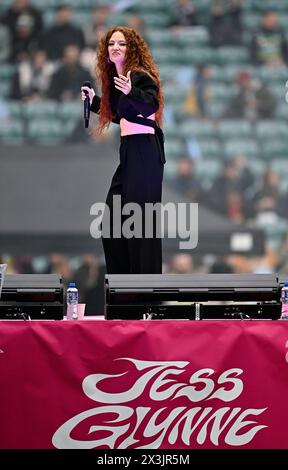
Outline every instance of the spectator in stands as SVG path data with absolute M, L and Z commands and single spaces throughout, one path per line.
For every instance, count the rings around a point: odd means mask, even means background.
M 223 116 L 225 118 L 233 118 L 248 119 L 252 121 L 259 119 L 269 119 L 273 117 L 277 106 L 276 100 L 274 96 L 267 86 L 259 80 L 254 80 L 248 71 L 243 70 L 239 72 L 235 80 L 238 87 L 238 91 L 231 99 Z
M 240 45 L 242 42 L 242 8 L 243 0 L 213 0 L 211 11 L 211 19 L 209 27 L 211 45 L 215 47 L 226 45 Z
M 282 239 L 281 244 L 277 254 L 277 263 L 276 272 L 281 273 L 287 275 L 288 271 L 288 233 L 285 233 L 283 240 Z
M 13 78 L 10 97 L 12 99 L 18 100 L 29 99 L 29 100 L 36 99 L 42 99 L 47 97 L 52 75 L 54 73 L 55 67 L 51 62 L 47 62 L 47 60 L 45 52 L 39 50 L 32 55 L 32 59 L 21 61 Z
M 69 282 L 74 282 L 74 277 L 69 258 L 65 255 L 54 253 L 56 254 L 51 254 L 49 260 L 49 266 L 47 270 L 47 274 L 54 273 L 58 274 L 62 277 L 63 283 L 64 288 L 68 288 Z
M 214 273 L 218 274 L 222 273 L 225 274 L 230 273 L 234 273 L 234 269 L 233 268 L 230 264 L 228 259 L 224 257 L 223 258 L 219 258 L 214 261 L 214 262 L 210 267 L 209 273 L 214 274 Z
M 228 159 L 223 164 L 223 168 L 219 176 L 214 181 L 209 191 L 208 190 L 206 201 L 208 206 L 214 210 L 228 217 L 237 223 L 244 221 L 244 204 L 243 197 L 241 193 L 241 175 L 238 167 L 235 163 L 235 159 Z
M 211 81 L 211 68 L 205 64 L 201 64 L 197 67 L 195 75 L 190 86 L 186 97 L 184 102 L 183 109 L 184 113 L 189 115 L 193 115 L 199 117 L 206 117 L 208 112 L 209 103 L 210 95 L 209 89 Z
M 0 62 L 3 62 L 9 60 L 11 56 L 11 35 L 8 26 L 5 25 L 1 19 L 0 20 Z
M 278 212 L 280 216 L 286 220 L 288 220 L 288 192 L 287 190 L 281 194 L 281 196 L 280 198 Z
M 19 255 L 19 256 L 15 258 L 14 265 L 15 272 L 21 274 L 34 274 L 35 272 L 33 266 L 32 260 L 33 260 L 32 256 L 26 255 Z
M 251 273 L 252 271 L 252 261 L 250 257 L 241 255 L 228 255 L 226 259 L 228 264 L 230 265 L 234 273 L 243 274 Z
M 192 255 L 188 253 L 178 253 L 173 256 L 172 257 L 169 264 L 168 270 L 170 273 L 179 274 L 190 274 L 194 272 L 194 267 Z
M 262 26 L 254 35 L 251 42 L 251 60 L 254 65 L 263 65 L 280 66 L 288 63 L 288 45 L 283 31 L 279 26 L 277 13 L 273 11 L 267 11 L 264 15 L 262 21 Z
M 144 40 L 148 43 L 148 41 L 146 35 L 146 29 L 145 24 L 143 20 L 139 15 L 133 14 L 129 14 L 126 19 L 126 25 L 131 28 L 135 30 L 142 36 Z
M 79 61 L 80 55 L 80 51 L 78 45 L 70 45 L 65 48 L 64 53 L 63 66 L 62 64 L 52 77 L 49 95 L 50 98 L 63 101 L 76 99 L 79 95 L 79 83 L 82 83 L 86 81 L 93 83 L 93 79 L 89 71 L 80 65 Z
M 250 191 L 251 190 L 255 183 L 255 178 L 249 167 L 247 165 L 247 160 L 245 156 L 240 154 L 233 156 L 233 158 L 234 164 L 238 171 L 239 175 L 239 189 L 244 196 L 248 191 Z
M 85 26 L 84 32 L 85 36 L 86 47 L 81 54 L 81 64 L 90 71 L 91 75 L 93 75 L 95 70 L 96 56 L 96 51 L 102 37 L 106 34 L 107 28 L 107 20 L 110 13 L 112 12 L 113 8 L 112 6 L 105 5 L 94 8 L 92 12 L 91 18 L 91 22 Z
M 279 174 L 275 171 L 269 168 L 263 175 L 263 180 L 259 189 L 255 193 L 252 202 L 254 208 L 255 214 L 267 212 L 277 214 L 279 215 L 280 208 L 281 196 L 279 189 Z
M 26 56 L 31 52 L 37 49 L 43 25 L 41 12 L 36 8 L 30 4 L 30 0 L 14 0 L 12 5 L 3 16 L 3 20 L 10 30 L 12 43 L 11 60 L 18 60 Z
M 92 254 L 87 254 L 83 256 L 81 265 L 75 273 L 74 278 L 79 291 L 79 302 L 86 303 L 85 314 L 90 315 L 104 314 L 104 274 L 103 269 L 99 264 L 98 258 Z
M 175 5 L 171 9 L 170 13 L 171 17 L 170 26 L 173 27 L 180 27 L 193 26 L 198 25 L 198 21 L 197 14 L 196 10 L 193 4 L 190 0 L 177 0 Z
M 171 188 L 184 196 L 192 201 L 196 202 L 200 202 L 202 195 L 203 190 L 200 183 L 198 178 L 195 173 L 195 166 L 196 162 L 187 157 L 183 156 L 178 159 L 176 169 L 176 173 L 170 183 Z
M 91 22 L 86 26 L 84 31 L 86 44 L 89 48 L 96 49 L 100 35 L 105 33 L 107 29 L 107 21 L 109 14 L 110 10 L 109 6 L 103 6 L 95 8 L 92 12 L 91 17 Z
M 84 48 L 85 44 L 84 36 L 82 30 L 75 26 L 71 23 L 72 9 L 67 5 L 62 5 L 58 7 L 56 14 L 56 24 L 51 27 L 44 33 L 42 41 L 42 47 L 46 52 L 49 60 L 57 61 L 63 58 L 64 51 L 67 46 L 72 44 L 77 45 L 80 51 Z

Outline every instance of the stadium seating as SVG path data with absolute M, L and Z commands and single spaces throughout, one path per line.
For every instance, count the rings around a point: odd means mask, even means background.
M 24 140 L 24 123 L 22 119 L 7 119 L 5 120 L 1 120 L 0 131 L 0 142 L 3 144 L 11 144 L 13 145 L 18 144 L 22 144 Z
M 145 2 L 135 2 L 126 10 L 117 9 L 108 16 L 107 25 L 126 24 L 128 14 L 138 14 L 144 23 L 145 35 L 158 65 L 163 86 L 167 115 L 167 122 L 165 126 L 167 162 L 166 171 L 171 175 L 173 171 L 175 158 L 188 152 L 193 157 L 202 158 L 199 170 L 199 176 L 208 179 L 204 164 L 216 168 L 211 162 L 239 153 L 245 154 L 255 174 L 261 175 L 268 163 L 275 163 L 275 168 L 280 168 L 282 160 L 287 157 L 288 139 L 288 104 L 286 100 L 288 73 L 288 66 L 279 67 L 253 66 L 250 61 L 249 45 L 253 34 L 260 24 L 263 13 L 270 8 L 279 12 L 279 23 L 288 34 L 288 6 L 286 0 L 246 0 L 243 4 L 242 22 L 244 31 L 242 45 L 234 46 L 211 47 L 209 35 L 211 0 L 192 0 L 198 14 L 199 26 L 181 29 L 169 28 L 172 9 L 175 5 L 175 0 L 145 0 Z M 62 143 L 73 129 L 82 114 L 82 102 L 60 103 L 49 101 L 24 103 L 9 100 L 12 78 L 17 65 L 9 63 L 0 63 L 0 97 L 4 103 L 8 118 L 2 117 L 0 136 L 1 142 L 16 143 L 27 141 L 37 143 Z M 275 115 L 272 119 L 253 123 L 247 120 L 231 119 L 222 118 L 231 98 L 237 91 L 236 77 L 241 70 L 246 70 L 255 78 L 267 85 L 276 98 L 277 104 Z M 208 79 L 206 113 L 204 120 L 195 112 L 184 112 L 184 105 L 189 90 L 193 84 L 199 65 L 209 65 L 211 77 Z M 111 0 L 70 0 L 69 5 L 74 9 L 73 22 L 83 28 L 89 22 L 92 10 L 100 5 L 111 5 Z M 45 26 L 54 24 L 56 7 L 62 4 L 62 0 L 33 0 L 33 4 L 43 12 Z M 4 12 L 12 4 L 12 0 L 0 0 L 0 12 Z

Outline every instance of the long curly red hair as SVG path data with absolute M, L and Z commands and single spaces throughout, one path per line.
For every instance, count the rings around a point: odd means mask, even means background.
M 155 116 L 157 124 L 161 126 L 163 121 L 163 114 L 164 100 L 161 82 L 158 68 L 155 63 L 150 50 L 146 42 L 134 29 L 124 26 L 114 26 L 108 30 L 104 37 L 102 37 L 97 48 L 97 55 L 96 76 L 101 86 L 102 93 L 98 124 L 96 130 L 97 134 L 101 134 L 105 128 L 108 128 L 113 117 L 110 107 L 109 96 L 114 83 L 113 77 L 117 74 L 115 64 L 109 61 L 108 46 L 110 39 L 114 32 L 120 32 L 124 35 L 127 44 L 126 55 L 126 59 L 124 64 L 123 75 L 127 75 L 127 71 L 131 70 L 131 74 L 136 71 L 143 71 L 149 74 L 157 84 L 159 89 L 158 93 L 159 107 Z

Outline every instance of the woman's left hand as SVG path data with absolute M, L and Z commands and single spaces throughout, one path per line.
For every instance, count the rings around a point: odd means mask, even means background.
M 127 95 L 130 93 L 132 86 L 130 77 L 131 73 L 131 71 L 128 71 L 127 76 L 126 78 L 124 75 L 119 74 L 119 77 L 114 77 L 115 88 L 116 88 L 121 91 L 126 95 Z

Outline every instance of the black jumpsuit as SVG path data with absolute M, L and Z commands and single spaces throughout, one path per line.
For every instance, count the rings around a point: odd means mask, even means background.
M 148 134 L 135 134 L 121 137 L 120 150 L 120 162 L 112 179 L 111 185 L 107 196 L 106 203 L 110 210 L 110 220 L 113 225 L 113 195 L 120 195 L 122 205 L 132 202 L 140 205 L 144 214 L 144 204 L 161 202 L 162 190 L 163 168 L 165 160 L 158 138 L 156 134 L 146 133 Z M 129 239 L 124 238 L 102 237 L 103 246 L 105 255 L 107 271 L 109 274 L 146 273 L 162 273 L 162 255 L 161 238 L 157 238 L 154 230 L 152 239 L 143 237 L 145 227 L 144 220 L 142 220 L 142 238 L 133 237 Z M 131 76 L 132 90 L 127 96 L 116 89 L 111 92 L 110 101 L 111 110 L 115 117 L 112 122 L 120 123 L 122 117 L 133 123 L 133 118 L 140 114 L 145 118 L 156 112 L 159 106 L 157 96 L 158 86 L 150 76 L 143 72 L 133 72 Z M 91 108 L 92 112 L 99 112 L 100 106 L 100 98 L 95 95 Z M 121 227 L 126 217 L 121 216 Z

